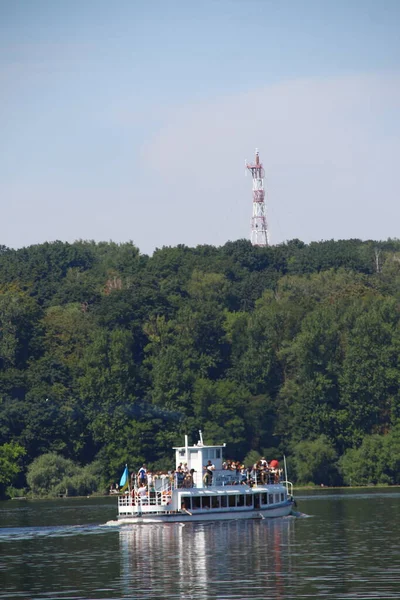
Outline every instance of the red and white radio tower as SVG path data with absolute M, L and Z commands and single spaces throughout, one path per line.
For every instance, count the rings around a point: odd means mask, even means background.
M 259 153 L 256 148 L 255 157 L 255 164 L 249 164 L 246 161 L 246 168 L 251 171 L 253 183 L 253 210 L 251 224 L 251 243 L 255 246 L 268 246 L 268 236 L 265 201 L 264 180 L 265 173 L 262 164 L 259 160 Z

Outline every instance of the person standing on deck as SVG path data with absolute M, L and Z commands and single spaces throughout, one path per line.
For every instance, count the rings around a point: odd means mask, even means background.
M 145 464 L 144 463 L 140 469 L 139 469 L 138 473 L 139 485 L 146 485 L 147 481 L 147 469 Z
M 208 460 L 208 462 L 206 466 L 204 466 L 205 472 L 205 474 L 203 480 L 206 487 L 210 486 L 212 483 L 213 475 L 213 471 L 215 471 L 215 465 L 210 461 L 212 460 Z

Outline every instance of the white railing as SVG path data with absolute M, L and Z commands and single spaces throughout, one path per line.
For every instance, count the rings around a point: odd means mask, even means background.
M 286 488 L 287 492 L 287 495 L 292 497 L 293 499 L 293 483 L 286 480 L 281 482 Z
M 128 493 L 136 498 L 142 495 L 148 498 L 147 504 L 164 504 L 163 500 L 167 495 L 171 496 L 172 491 L 176 489 L 183 489 L 239 485 L 250 481 L 252 485 L 262 485 L 278 483 L 283 483 L 283 469 L 260 472 L 253 470 L 249 473 L 243 473 L 226 469 L 213 470 L 212 477 L 208 474 L 197 472 L 193 473 L 192 481 L 185 479 L 184 474 L 173 473 L 169 475 L 157 476 L 146 482 L 145 486 L 139 484 L 138 479 L 134 477 L 132 483 L 134 489 Z

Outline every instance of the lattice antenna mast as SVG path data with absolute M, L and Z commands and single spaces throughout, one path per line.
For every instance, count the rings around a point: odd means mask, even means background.
M 251 244 L 257 246 L 267 246 L 269 242 L 266 215 L 264 181 L 265 174 L 263 166 L 259 159 L 259 153 L 256 148 L 255 157 L 255 164 L 249 164 L 246 161 L 246 168 L 251 172 L 253 184 L 253 210 L 251 224 Z

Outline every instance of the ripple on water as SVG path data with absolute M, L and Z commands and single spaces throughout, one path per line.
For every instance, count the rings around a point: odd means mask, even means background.
M 54 598 L 77 600 L 81 598 L 161 600 L 258 599 L 284 600 L 301 599 L 357 600 L 363 598 L 400 598 L 400 557 L 398 551 L 398 541 L 400 534 L 399 495 L 371 494 L 368 502 L 357 502 L 357 498 L 335 497 L 311 497 L 298 502 L 299 510 L 313 518 L 292 518 L 256 521 L 232 521 L 202 524 L 158 524 L 135 526 L 124 525 L 112 526 L 101 511 L 97 523 L 32 527 L 9 527 L 0 529 L 1 579 L 0 600 Z
M 24 541 L 37 538 L 67 537 L 79 535 L 89 535 L 103 533 L 106 526 L 90 525 L 82 526 L 78 525 L 76 526 L 66 526 L 30 527 L 18 527 L 0 528 L 0 542 L 3 543 L 9 542 Z

